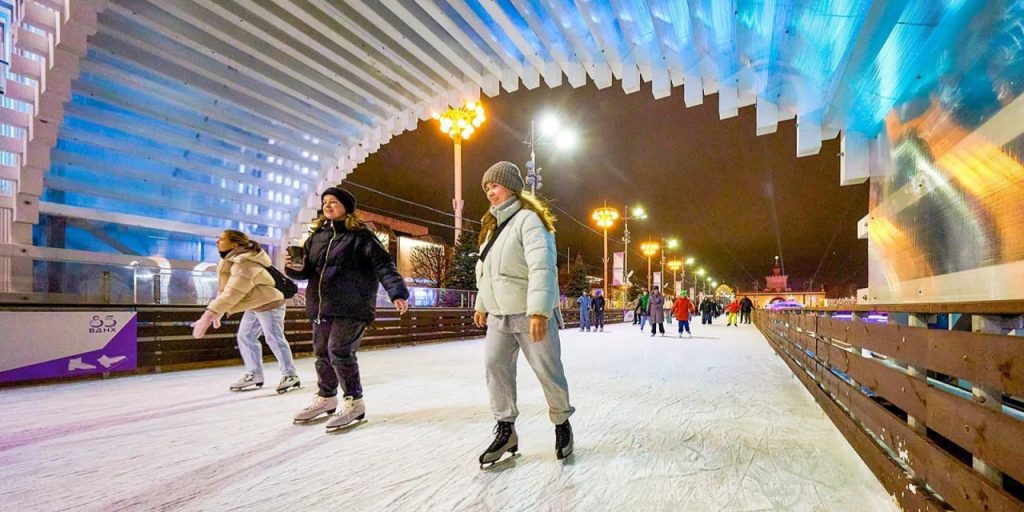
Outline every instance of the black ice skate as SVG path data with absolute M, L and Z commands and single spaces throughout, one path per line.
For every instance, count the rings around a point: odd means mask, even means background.
M 506 422 L 498 421 L 494 430 L 495 438 L 486 451 L 479 457 L 480 469 L 488 469 L 501 462 L 509 460 L 518 456 L 518 437 L 515 431 L 514 422 Z M 511 456 L 504 459 L 501 458 L 506 452 L 511 453 Z
M 568 420 L 567 420 L 561 424 L 555 426 L 556 444 L 556 454 L 558 459 L 561 460 L 570 456 L 573 452 L 573 435 L 571 426 Z

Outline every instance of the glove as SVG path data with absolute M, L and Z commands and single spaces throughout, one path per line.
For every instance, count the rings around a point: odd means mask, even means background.
M 221 313 L 217 313 L 206 309 L 200 319 L 192 324 L 193 330 L 192 334 L 195 339 L 199 339 L 204 337 L 211 324 L 215 329 L 221 326 L 220 318 L 224 315 Z

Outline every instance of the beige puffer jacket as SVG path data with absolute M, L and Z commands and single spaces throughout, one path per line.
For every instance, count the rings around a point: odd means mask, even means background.
M 284 303 L 284 295 L 274 287 L 274 279 L 264 267 L 273 264 L 270 258 L 263 249 L 252 250 L 240 247 L 235 249 L 219 262 L 217 269 L 218 273 L 218 295 L 209 305 L 207 309 L 216 313 L 231 314 L 250 310 L 257 311 L 264 311 L 275 308 Z

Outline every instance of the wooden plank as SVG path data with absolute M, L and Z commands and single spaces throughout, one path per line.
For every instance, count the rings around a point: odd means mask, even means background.
M 993 388 L 1013 395 L 1024 396 L 1024 337 L 1010 336 L 959 331 L 933 331 L 942 334 L 930 337 L 927 364 L 923 365 L 930 370 L 970 380 L 974 384 Z
M 895 359 L 901 363 L 917 366 L 922 366 L 926 364 L 928 349 L 928 337 L 940 334 L 945 331 L 937 331 L 916 327 L 888 324 L 869 323 L 855 317 L 849 324 L 845 341 L 848 344 L 868 349 Z
M 831 312 L 843 311 L 870 312 L 884 312 L 925 313 L 941 314 L 948 313 L 1018 315 L 1024 313 L 1024 301 L 1017 300 L 1009 301 L 984 301 L 937 303 L 877 304 L 862 304 L 837 307 L 822 307 L 804 308 L 804 310 Z
M 923 419 L 926 415 L 925 397 L 928 391 L 928 386 L 926 382 L 912 377 L 896 369 L 887 366 L 878 361 L 852 354 L 849 358 L 849 370 L 845 372 L 859 384 L 866 386 L 876 393 L 899 407 L 908 414 Z
M 928 427 L 954 442 L 974 455 L 1019 481 L 1024 482 L 1024 457 L 1021 457 L 1021 442 L 1024 438 L 1024 422 L 970 401 L 932 387 L 927 393 L 928 414 L 926 423 Z

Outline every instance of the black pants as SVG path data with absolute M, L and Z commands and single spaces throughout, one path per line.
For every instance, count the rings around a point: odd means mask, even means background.
M 712 317 L 712 313 L 710 312 L 706 312 L 702 313 L 702 324 L 707 325 L 713 324 L 712 323 L 713 319 Z
M 740 322 L 743 323 L 749 324 L 751 321 L 751 312 L 749 311 L 741 311 L 740 316 Z
M 595 329 L 603 329 L 605 322 L 604 317 L 605 313 L 604 310 L 594 312 L 593 327 Z
M 343 396 L 362 399 L 362 389 L 356 353 L 368 323 L 352 319 L 326 317 L 319 323 L 313 322 L 313 348 L 316 358 L 315 366 L 318 377 L 319 396 L 332 397 L 337 395 L 339 384 L 342 386 Z
M 652 335 L 655 334 L 660 329 L 661 334 L 664 334 L 665 332 L 664 326 L 663 322 L 654 322 L 652 319 L 651 323 L 652 331 Z

